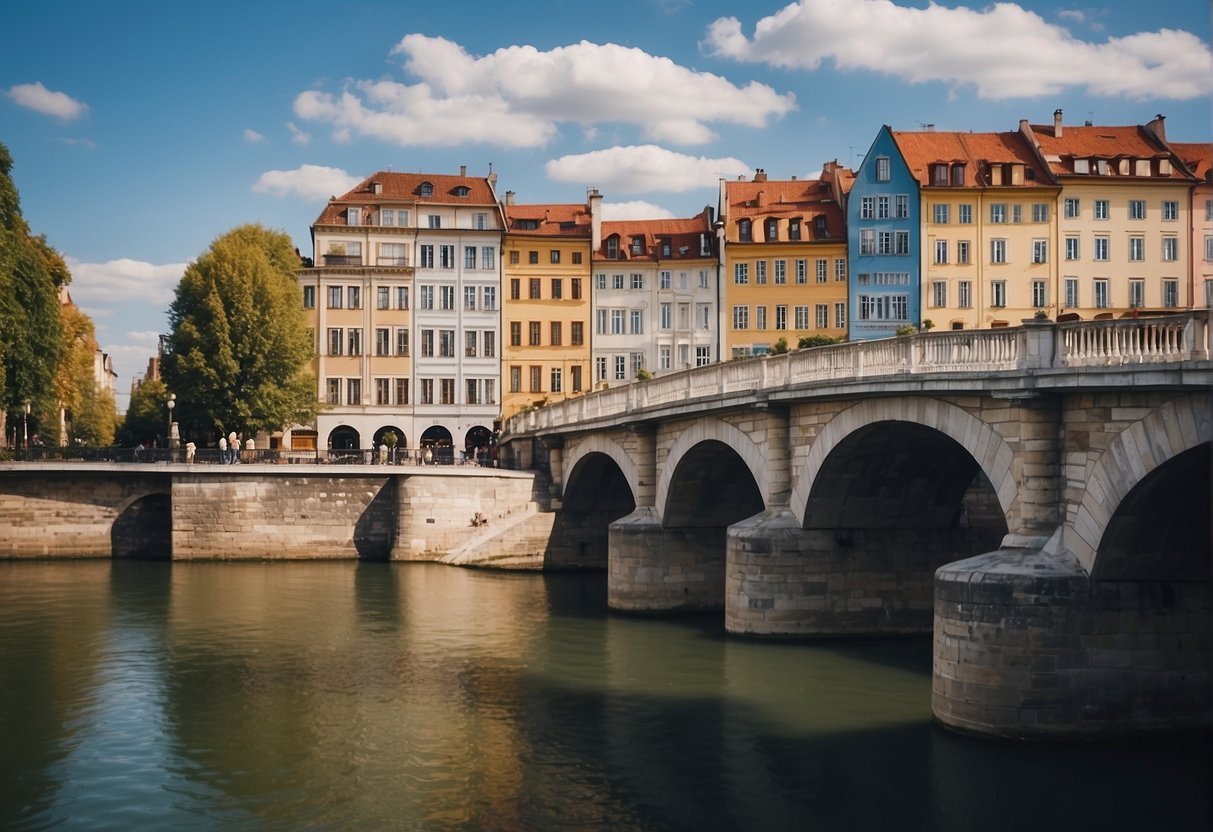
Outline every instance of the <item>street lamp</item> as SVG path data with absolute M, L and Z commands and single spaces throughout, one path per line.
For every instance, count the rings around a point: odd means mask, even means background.
M 31 402 L 27 400 L 23 402 L 23 447 L 28 450 L 29 445 L 28 436 L 28 421 L 31 410 Z
M 175 445 L 172 434 L 173 423 L 172 415 L 175 404 L 175 394 L 170 393 L 167 400 L 168 416 L 168 431 L 166 435 L 166 446 L 172 449 Z

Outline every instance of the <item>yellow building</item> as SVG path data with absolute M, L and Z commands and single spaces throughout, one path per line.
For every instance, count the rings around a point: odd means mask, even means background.
M 850 171 L 830 162 L 819 179 L 770 180 L 761 168 L 751 180 L 721 181 L 719 232 L 722 236 L 721 310 L 722 359 L 768 353 L 782 338 L 793 350 L 802 336 L 823 335 L 842 339 L 847 332 L 847 239 L 842 201 L 852 177 Z
M 1059 190 L 1020 133 L 970 133 L 925 131 L 893 133 L 908 168 L 920 185 L 922 241 L 920 259 L 923 319 L 942 329 L 965 329 L 1015 325 L 1039 311 L 1055 314 L 1056 264 L 1056 197 Z M 860 217 L 881 210 L 878 204 L 860 205 Z
M 1162 116 L 1143 126 L 1063 126 L 1061 110 L 1055 111 L 1053 124 L 1032 125 L 1023 120 L 1019 128 L 1061 188 L 1057 198 L 1059 274 L 1060 285 L 1056 297 L 1057 311 L 1066 318 L 1111 318 L 1147 311 L 1174 311 L 1192 306 L 1190 281 L 1191 189 L 1196 182 L 1166 145 Z
M 586 204 L 515 204 L 513 192 L 507 192 L 504 208 L 506 227 L 503 246 L 503 335 L 503 380 L 502 417 L 507 419 L 525 406 L 558 401 L 592 388 L 590 372 L 591 273 L 592 249 L 597 246 L 601 227 L 601 194 L 591 189 Z
M 1213 308 L 1213 143 L 1171 143 L 1170 147 L 1177 154 L 1196 181 L 1191 197 L 1190 213 L 1191 217 L 1190 267 L 1188 273 L 1191 280 L 1189 294 L 1193 308 Z

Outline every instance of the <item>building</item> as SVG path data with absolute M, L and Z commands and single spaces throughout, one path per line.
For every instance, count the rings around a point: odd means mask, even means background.
M 1059 189 L 1025 137 L 1017 132 L 989 133 L 939 132 L 930 129 L 916 132 L 893 131 L 892 136 L 920 195 L 919 265 L 923 327 L 962 329 L 1016 325 L 1042 310 L 1052 315 L 1057 313 L 1056 200 Z M 883 210 L 880 196 L 865 196 L 859 210 L 861 221 Z
M 591 349 L 590 345 L 592 253 L 601 240 L 601 194 L 591 188 L 585 204 L 516 204 L 513 192 L 507 192 L 504 205 L 503 286 L 507 295 L 503 305 L 503 330 L 506 339 L 502 351 L 505 387 L 502 397 L 502 418 L 507 418 L 526 407 L 558 400 L 585 392 L 591 384 Z
M 1195 179 L 1190 205 L 1191 227 L 1190 258 L 1191 262 L 1188 272 L 1191 283 L 1189 295 L 1193 307 L 1204 308 L 1213 307 L 1213 143 L 1176 143 L 1170 143 L 1170 148 L 1183 162 L 1188 171 Z
M 626 383 L 649 374 L 659 374 L 718 361 L 717 301 L 718 267 L 712 209 L 707 207 L 693 218 L 602 222 L 602 241 L 595 251 L 593 264 L 594 282 L 592 293 L 594 325 L 591 341 L 595 384 L 600 387 Z
M 732 358 L 766 354 L 782 340 L 787 348 L 797 348 L 801 336 L 819 335 L 840 338 L 847 335 L 847 247 L 846 218 L 843 200 L 852 173 L 831 161 L 818 179 L 770 180 L 763 169 L 757 170 L 752 180 L 721 181 L 720 206 L 723 263 L 721 323 L 724 356 Z
M 1192 234 L 1190 191 L 1196 180 L 1167 146 L 1162 115 L 1143 126 L 1064 126 L 1061 110 L 1056 110 L 1052 124 L 1036 125 L 1021 120 L 1020 130 L 1060 189 L 1058 197 L 1059 272 L 1061 284 L 1057 302 L 1060 319 L 1109 318 L 1152 311 L 1174 311 L 1192 306 L 1189 251 Z
M 346 449 L 378 447 L 388 430 L 396 434 L 401 448 L 434 447 L 449 454 L 487 445 L 500 410 L 500 254 L 504 221 L 494 190 L 495 176 L 468 176 L 465 167 L 456 175 L 378 172 L 327 204 L 312 228 L 314 265 L 299 272 L 303 304 L 315 333 L 317 394 L 323 405 L 314 427 L 290 430 L 289 447 Z
M 849 275 L 848 290 L 850 306 L 848 337 L 852 340 L 891 337 L 902 327 L 920 325 L 921 263 L 920 245 L 921 233 L 919 184 L 901 153 L 892 130 L 887 125 L 882 127 L 856 173 L 846 207 L 846 227 L 849 257 Z

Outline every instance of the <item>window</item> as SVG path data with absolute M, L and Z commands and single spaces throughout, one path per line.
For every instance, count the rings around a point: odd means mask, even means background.
M 473 246 L 465 246 L 464 249 L 465 254 L 464 259 L 464 270 L 474 270 L 477 265 L 477 247 Z
M 584 323 L 580 321 L 572 321 L 570 324 L 570 341 L 572 345 L 579 346 L 584 344 Z
M 446 405 L 455 404 L 455 380 L 452 378 L 444 378 L 440 380 L 440 403 Z
M 909 248 L 909 231 L 895 231 L 895 253 L 898 255 L 907 255 L 910 253 Z
M 755 262 L 755 281 L 756 285 L 765 285 L 767 282 L 767 261 L 764 260 L 760 260 Z
M 967 280 L 962 280 L 958 282 L 957 300 L 959 308 L 972 308 L 972 294 L 971 281 Z
M 672 287 L 672 272 L 664 270 L 659 273 L 659 290 L 670 290 Z
M 847 325 L 847 316 L 846 312 L 847 306 L 845 302 L 834 302 L 835 323 L 835 327 L 839 329 L 845 329 Z
M 815 268 L 815 281 L 819 284 L 823 284 L 827 282 L 828 276 L 828 261 L 825 259 L 816 259 Z
M 749 328 L 749 307 L 744 305 L 733 306 L 732 313 L 732 328 L 735 330 L 744 330 Z
M 888 219 L 890 216 L 891 204 L 889 195 L 881 195 L 877 197 L 877 219 Z
M 303 286 L 303 307 L 306 309 L 311 309 L 316 307 L 316 286 Z
M 1162 293 L 1163 306 L 1169 308 L 1174 308 L 1178 306 L 1178 280 L 1172 279 L 1164 279 L 1162 285 L 1163 295 Z
M 375 378 L 375 403 L 378 405 L 387 405 L 391 404 L 390 395 L 391 391 L 390 380 L 386 378 Z
M 770 241 L 778 241 L 778 220 L 771 218 L 765 221 L 766 240 Z
M 356 226 L 362 224 L 362 217 L 361 208 L 357 207 L 349 207 L 347 210 L 347 224 L 351 226 Z
M 1047 306 L 1047 281 L 1040 279 L 1036 279 L 1031 282 L 1032 306 L 1036 308 L 1043 308 Z
M 672 321 L 672 307 L 670 303 L 661 303 L 659 309 L 659 329 L 666 330 L 670 329 Z
M 788 225 L 788 240 L 797 241 L 801 239 L 801 221 L 798 219 L 790 219 Z
M 735 284 L 748 284 L 748 263 L 739 263 L 735 263 L 735 270 L 734 280 Z
M 991 282 L 991 307 L 1005 307 L 1007 304 L 1006 289 L 1006 282 L 1001 280 Z
M 326 404 L 333 405 L 341 405 L 341 379 L 333 378 L 327 379 Z
M 1128 241 L 1129 245 L 1129 261 L 1140 261 L 1144 260 L 1144 238 L 1139 236 L 1131 236 Z
M 1043 264 L 1048 262 L 1048 243 L 1046 239 L 1034 239 L 1032 243 L 1032 252 L 1033 250 L 1032 260 L 1033 264 Z
M 551 299 L 562 299 L 563 295 L 563 282 L 561 278 L 553 278 L 551 281 Z
M 933 281 L 931 284 L 931 305 L 936 308 L 947 307 L 947 281 Z
M 780 330 L 787 330 L 787 305 L 776 305 L 775 322 L 775 329 Z
M 631 310 L 630 315 L 631 328 L 630 331 L 633 334 L 643 334 L 643 310 Z
M 786 259 L 778 259 L 774 261 L 774 283 L 778 285 L 785 285 L 787 281 Z
M 513 321 L 510 324 L 510 342 L 511 346 L 521 346 L 521 322 Z
M 625 334 L 624 321 L 624 310 L 615 309 L 611 311 L 611 334 Z
M 347 293 L 348 309 L 361 309 L 361 287 L 357 286 L 347 287 Z
M 440 357 L 453 357 L 454 353 L 454 342 L 452 330 L 438 330 L 438 353 Z M 430 355 L 434 355 L 432 342 L 433 338 L 431 330 L 430 341 Z M 425 334 L 423 330 L 423 339 Z
M 991 255 L 990 262 L 996 264 L 1007 263 L 1006 239 L 991 239 Z
M 994 203 L 990 205 L 990 222 L 996 224 L 1001 224 L 1006 222 L 1006 204 L 998 203 Z
M 796 259 L 796 284 L 803 284 L 807 283 L 807 259 Z
M 409 356 L 409 332 L 408 328 L 398 328 L 396 331 L 396 354 L 399 356 Z
M 1131 278 L 1129 281 L 1129 287 L 1128 305 L 1132 308 L 1139 308 L 1144 307 L 1145 283 L 1144 279 L 1138 278 Z
M 479 354 L 478 345 L 478 332 L 475 330 L 465 330 L 465 357 L 475 357 Z
M 1077 236 L 1067 236 L 1065 240 L 1066 261 L 1077 261 L 1080 257 L 1080 238 Z
M 755 325 L 756 329 L 763 330 L 767 329 L 767 308 L 765 305 L 755 306 Z
M 478 292 L 476 286 L 464 286 L 464 301 L 463 308 L 467 311 L 474 311 L 476 308 L 476 304 Z
M 1161 255 L 1163 261 L 1172 262 L 1178 260 L 1178 237 L 1165 236 L 1162 238 Z
M 575 365 L 570 368 L 571 374 L 571 387 L 574 394 L 582 391 L 582 367 L 579 365 Z
M 631 251 L 632 255 L 642 255 L 645 251 L 644 240 L 643 236 L 636 235 L 631 238 Z
M 624 274 L 616 274 L 612 276 L 612 285 L 614 289 L 618 290 L 622 290 L 624 287 Z
M 342 286 L 330 286 L 328 289 L 328 308 L 333 309 L 340 309 L 343 307 L 344 291 Z
M 948 164 L 931 164 L 931 184 L 937 186 L 946 186 L 948 183 Z
M 342 356 L 343 340 L 344 331 L 340 328 L 331 328 L 328 330 L 329 338 L 329 345 L 328 354 L 332 356 Z
M 1179 213 L 1179 203 L 1176 201 L 1164 201 L 1162 204 L 1162 213 L 1164 221 L 1174 221 L 1178 219 Z
M 1094 205 L 1094 218 L 1097 220 L 1109 220 L 1109 200 L 1095 200 Z
M 375 355 L 382 356 L 390 355 L 391 345 L 390 329 L 386 328 L 376 328 L 375 333 Z
M 966 204 L 968 203 L 958 205 L 958 222 L 961 224 L 972 224 L 972 204 Z
M 861 229 L 859 238 L 860 242 L 860 255 L 874 255 L 876 252 L 876 233 L 874 229 Z
M 455 307 L 455 286 L 439 286 L 439 308 L 442 310 L 453 310 Z
M 1203 261 L 1213 261 L 1213 236 L 1207 235 L 1204 238 L 1204 254 Z
M 1064 285 L 1064 306 L 1068 308 L 1074 308 L 1079 306 L 1079 282 L 1077 278 L 1071 277 L 1066 277 Z
M 834 262 L 835 280 L 837 282 L 845 282 L 847 279 L 847 262 L 845 258 L 836 258 Z
M 952 165 L 952 185 L 957 186 L 963 186 L 965 179 L 965 165 L 962 163 Z
M 642 273 L 631 273 L 631 290 L 644 290 L 644 278 Z
M 1105 237 L 1094 237 L 1094 260 L 1099 261 L 1107 261 L 1109 258 L 1109 238 Z
M 957 241 L 956 252 L 956 262 L 959 264 L 968 264 L 970 261 L 970 245 L 969 241 Z
M 517 365 L 511 365 L 509 369 L 509 375 L 510 393 L 516 393 L 521 392 L 521 366 Z
M 541 299 L 541 280 L 538 278 L 529 278 L 528 295 L 528 299 Z
M 420 264 L 422 268 L 434 268 L 434 246 L 429 244 L 424 244 L 420 246 Z
M 622 355 L 616 355 L 614 358 L 614 375 L 616 380 L 623 380 L 627 378 L 626 371 L 626 357 Z
M 949 224 L 949 215 L 950 205 L 937 203 L 933 205 L 934 222 L 937 224 Z
M 909 217 L 908 204 L 908 194 L 899 194 L 895 196 L 895 218 L 903 219 Z
M 1109 281 L 1105 278 L 1097 278 L 1093 280 L 1094 300 L 1094 304 L 1096 308 L 1107 308 L 1109 304 L 1108 290 L 1109 286 Z
M 1045 223 L 1049 222 L 1049 205 L 1046 203 L 1033 203 L 1032 208 L 1032 222 L 1037 223 Z
M 936 240 L 934 250 L 935 264 L 948 264 L 948 240 Z
M 528 346 L 541 346 L 541 322 L 533 321 L 528 323 Z
M 347 404 L 357 406 L 362 404 L 361 385 L 361 379 L 357 378 L 349 378 L 347 381 Z
M 828 328 L 829 320 L 829 308 L 828 304 L 815 304 L 815 319 L 816 327 L 820 329 Z
M 1067 219 L 1073 219 L 1080 217 L 1080 199 L 1071 197 L 1064 200 L 1064 214 Z
M 884 231 L 877 231 L 877 253 L 881 255 L 888 255 L 892 254 L 892 232 Z
M 496 334 L 495 330 L 485 330 L 483 333 L 483 357 L 490 358 L 496 357 Z
M 409 378 L 397 378 L 395 382 L 396 405 L 407 405 L 409 402 Z
M 1213 221 L 1213 199 L 1207 199 L 1205 202 L 1205 222 Z
M 805 330 L 809 329 L 809 306 L 805 305 L 800 305 L 795 307 L 794 312 L 794 327 L 798 330 Z
M 557 393 L 563 392 L 562 368 L 558 367 L 553 367 L 550 371 L 550 392 Z
M 890 158 L 886 156 L 878 156 L 876 162 L 876 182 L 888 182 L 891 178 Z
M 562 322 L 558 321 L 552 321 L 550 324 L 550 346 L 562 346 Z
M 390 308 L 390 288 L 386 286 L 379 286 L 376 290 L 376 309 L 381 310 L 385 310 Z
M 1129 200 L 1129 218 L 1133 220 L 1144 220 L 1146 216 L 1146 204 L 1144 200 Z
M 1011 205 L 1012 223 L 1019 224 L 1022 222 L 1022 205 L 1018 204 Z
M 549 255 L 549 262 L 552 264 L 560 264 L 561 260 L 561 252 L 558 250 L 550 250 Z
M 738 226 L 739 240 L 742 242 L 752 242 L 752 224 L 750 219 L 743 219 L 739 221 Z
M 432 214 L 427 216 L 427 224 L 429 229 L 437 229 L 441 228 L 441 216 Z
M 433 379 L 421 379 L 420 404 L 434 404 L 434 388 Z

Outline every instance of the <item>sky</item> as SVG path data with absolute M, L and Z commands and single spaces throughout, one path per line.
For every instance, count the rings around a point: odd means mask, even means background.
M 606 218 L 686 217 L 716 204 L 718 181 L 764 169 L 772 179 L 814 176 L 829 159 L 857 167 L 883 124 L 902 130 L 1015 131 L 1021 118 L 1048 124 L 1059 107 L 1068 123 L 1143 124 L 1161 112 L 1171 141 L 1213 141 L 1210 0 L 1111 0 L 1087 3 L 1028 0 L 990 4 L 909 0 L 615 0 L 603 4 L 573 0 L 321 3 L 310 0 L 59 2 L 7 4 L 0 61 L 0 141 L 10 149 L 25 218 L 65 257 L 73 274 L 71 296 L 96 322 L 99 341 L 119 372 L 119 409 L 168 328 L 167 311 L 184 268 L 225 231 L 250 221 L 287 232 L 305 257 L 313 255 L 310 228 L 327 201 L 378 170 L 499 175 L 498 196 L 514 190 L 518 202 L 584 202 L 589 186 L 602 191 Z

